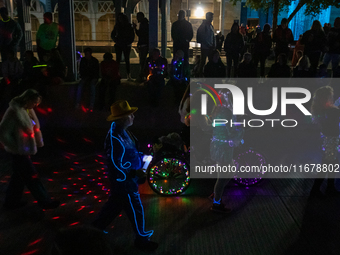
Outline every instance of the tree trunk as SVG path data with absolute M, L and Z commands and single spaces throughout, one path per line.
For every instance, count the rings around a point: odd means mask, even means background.
M 300 0 L 294 11 L 292 12 L 288 18 L 288 23 L 289 23 L 299 10 L 305 5 L 307 1 L 305 0 Z
M 279 0 L 274 0 L 273 3 L 274 1 L 273 14 L 273 20 L 272 33 L 274 34 L 277 27 L 277 20 L 279 12 Z

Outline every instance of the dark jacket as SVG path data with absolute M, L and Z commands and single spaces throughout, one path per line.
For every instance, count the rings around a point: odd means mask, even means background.
M 273 41 L 276 42 L 276 48 L 279 49 L 286 50 L 284 49 L 288 48 L 288 45 L 294 42 L 294 38 L 292 32 L 288 27 L 285 29 L 283 29 L 281 25 L 275 30 L 275 32 L 273 36 Z
M 117 45 L 124 48 L 125 47 L 131 46 L 131 45 L 134 40 L 135 34 L 134 35 L 134 30 L 131 24 L 129 23 L 123 24 L 125 23 L 117 23 L 114 28 L 114 29 L 111 34 L 111 37 L 112 39 L 116 44 Z
M 19 44 L 22 38 L 23 34 L 20 25 L 16 22 L 14 20 L 10 19 L 8 22 L 4 22 L 0 20 L 0 46 L 6 46 L 17 47 Z
M 173 40 L 173 42 L 174 48 L 181 49 L 188 49 L 189 47 L 189 43 L 192 39 L 193 37 L 193 31 L 192 24 L 186 20 L 185 19 L 183 20 L 178 20 L 174 22 L 171 28 L 171 36 Z
M 226 77 L 226 68 L 220 58 L 219 60 L 216 64 L 212 61 L 210 61 L 205 65 L 204 70 L 204 77 L 217 78 L 222 78 Z
M 244 43 L 243 36 L 239 33 L 234 33 L 230 32 L 226 37 L 224 44 L 224 49 L 227 54 L 240 54 L 242 51 L 244 47 Z
M 139 30 L 135 29 L 136 34 L 138 37 L 138 46 L 142 46 L 149 45 L 149 23 L 147 18 L 144 18 L 140 23 Z
M 214 28 L 211 23 L 208 23 L 205 19 L 202 24 L 200 26 L 197 31 L 197 42 L 201 44 L 201 48 L 204 49 L 208 49 L 215 48 L 216 44 L 214 32 Z
M 321 30 L 318 34 L 316 31 L 312 30 L 307 30 L 303 35 L 301 42 L 301 44 L 305 45 L 304 49 L 304 53 L 307 55 L 313 52 L 321 52 L 324 50 L 326 43 L 326 36 L 324 32 L 322 31 Z
M 248 64 L 244 62 L 243 62 L 239 64 L 238 71 L 238 77 L 241 78 L 256 78 L 257 76 L 257 70 L 252 62 L 251 62 Z
M 268 77 L 277 78 L 283 78 L 290 77 L 290 67 L 287 65 L 281 65 L 278 63 L 276 63 L 272 65 L 268 74 Z
M 93 79 L 95 78 L 99 78 L 99 64 L 98 60 L 94 57 L 92 56 L 90 60 L 89 60 L 84 57 L 81 59 L 79 71 L 82 79 L 87 78 Z
M 270 34 L 265 34 L 264 32 L 260 32 L 256 37 L 253 42 L 254 42 L 254 54 L 256 54 L 266 56 L 268 57 L 270 54 L 270 50 L 272 46 L 272 40 Z
M 329 48 L 329 50 L 328 52 L 332 54 L 340 54 L 340 28 L 331 28 L 330 32 L 328 33 L 327 40 L 327 44 Z

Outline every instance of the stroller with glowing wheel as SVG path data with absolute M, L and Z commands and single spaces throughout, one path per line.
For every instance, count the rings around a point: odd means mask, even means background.
M 148 165 L 147 170 L 147 180 L 152 190 L 158 194 L 166 196 L 174 196 L 183 194 L 188 188 L 190 184 L 190 150 L 184 144 L 179 134 L 177 133 L 172 133 L 167 136 L 162 137 L 152 144 L 147 145 L 152 153 L 152 156 L 146 156 L 146 160 Z M 238 169 L 242 166 L 264 165 L 268 162 L 263 154 L 252 148 L 242 144 L 234 149 L 234 162 L 237 169 Z M 241 178 L 236 175 L 234 175 L 233 181 L 239 185 L 244 186 L 250 186 L 258 184 L 263 179 L 263 173 L 259 173 L 255 178 L 253 174 L 250 178 Z

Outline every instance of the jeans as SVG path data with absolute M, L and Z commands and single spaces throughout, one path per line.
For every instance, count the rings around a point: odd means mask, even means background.
M 260 63 L 260 76 L 263 77 L 265 76 L 265 64 L 267 57 L 266 55 L 262 55 L 258 53 L 254 54 L 254 59 L 253 61 L 254 65 L 256 68 L 257 69 L 259 61 Z
M 143 80 L 144 80 L 145 76 L 145 68 L 146 60 L 149 50 L 148 46 L 142 46 L 138 48 L 139 50 L 140 69 L 139 78 Z
M 98 109 L 101 110 L 108 105 L 108 109 L 115 101 L 117 87 L 120 83 L 120 80 L 115 80 L 103 78 L 102 79 L 99 85 L 98 86 Z M 107 89 L 108 91 L 108 103 L 106 106 L 106 99 Z
M 334 72 L 338 66 L 340 61 L 340 54 L 326 53 L 323 59 L 323 64 L 325 64 L 328 68 L 329 63 L 332 62 L 332 66 L 333 74 Z
M 22 197 L 23 191 L 25 186 L 27 187 L 33 196 L 38 202 L 40 204 L 45 204 L 50 201 L 50 197 L 40 180 L 38 176 L 38 173 L 34 167 L 29 155 L 15 155 L 11 154 L 12 158 L 12 165 L 13 173 L 10 180 L 9 185 L 7 189 L 5 201 L 6 204 L 14 204 L 19 203 Z
M 199 72 L 198 72 L 200 77 L 203 77 L 203 69 L 205 65 L 206 61 L 206 58 L 210 56 L 208 55 L 212 52 L 211 51 L 210 49 L 202 49 L 202 46 L 201 48 L 201 56 L 199 68 Z
M 127 75 L 131 74 L 130 73 L 130 56 L 131 46 L 122 47 L 116 44 L 115 45 L 116 57 L 116 61 L 117 61 L 119 65 L 121 61 L 122 52 L 124 55 L 126 65 Z
M 227 77 L 230 78 L 231 76 L 231 71 L 232 63 L 233 61 L 234 71 L 234 77 L 237 77 L 238 74 L 237 69 L 238 71 L 239 58 L 239 54 L 237 53 L 233 53 L 235 54 L 228 53 L 227 56 Z
M 95 94 L 96 86 L 98 79 L 96 78 L 82 78 L 78 85 L 76 103 L 77 105 L 81 103 L 81 99 L 83 88 L 83 87 L 86 83 L 90 83 L 90 90 L 91 88 L 90 95 L 90 107 L 94 108 L 93 107 L 95 102 Z

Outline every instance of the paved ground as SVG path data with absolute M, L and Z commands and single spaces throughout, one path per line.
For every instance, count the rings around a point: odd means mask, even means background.
M 178 255 L 185 254 L 240 255 L 313 254 L 318 255 L 339 254 L 338 241 L 340 237 L 339 198 L 323 200 L 307 200 L 312 183 L 312 179 L 275 179 L 265 180 L 257 186 L 246 188 L 231 182 L 225 190 L 223 201 L 235 209 L 229 216 L 210 213 L 211 202 L 208 198 L 213 189 L 214 179 L 195 179 L 185 194 L 178 197 L 163 197 L 156 195 L 145 183 L 139 187 L 146 214 L 146 228 L 155 230 L 153 239 L 161 244 L 159 249 L 152 254 Z M 45 146 L 32 159 L 40 173 L 44 184 L 53 197 L 60 199 L 62 204 L 58 209 L 44 212 L 39 209 L 30 194 L 26 190 L 24 197 L 29 202 L 27 206 L 21 209 L 9 212 L 0 208 L 0 254 L 11 255 L 46 254 L 53 241 L 57 229 L 88 225 L 94 218 L 108 197 L 108 186 L 106 167 L 103 158 L 102 143 L 110 124 L 104 120 L 108 112 L 91 112 L 73 110 L 72 87 L 61 87 L 63 98 L 59 94 L 43 104 L 38 112 L 45 138 Z M 320 162 L 318 133 L 314 126 L 305 126 L 295 132 L 286 132 L 280 129 L 261 131 L 249 131 L 245 138 L 248 143 L 262 151 L 273 164 L 287 163 Z M 177 111 L 177 106 L 172 103 L 172 93 L 170 88 L 166 89 L 161 108 L 154 110 L 148 107 L 144 88 L 132 83 L 125 83 L 120 87 L 117 98 L 128 98 L 131 105 L 139 107 L 135 123 L 132 129 L 141 142 L 143 148 L 155 137 L 179 130 L 180 126 Z M 133 233 L 126 216 L 123 212 L 108 228 L 108 239 L 116 254 L 147 254 L 133 248 Z M 0 201 L 3 201 L 10 173 L 10 163 L 6 154 L 0 150 Z

